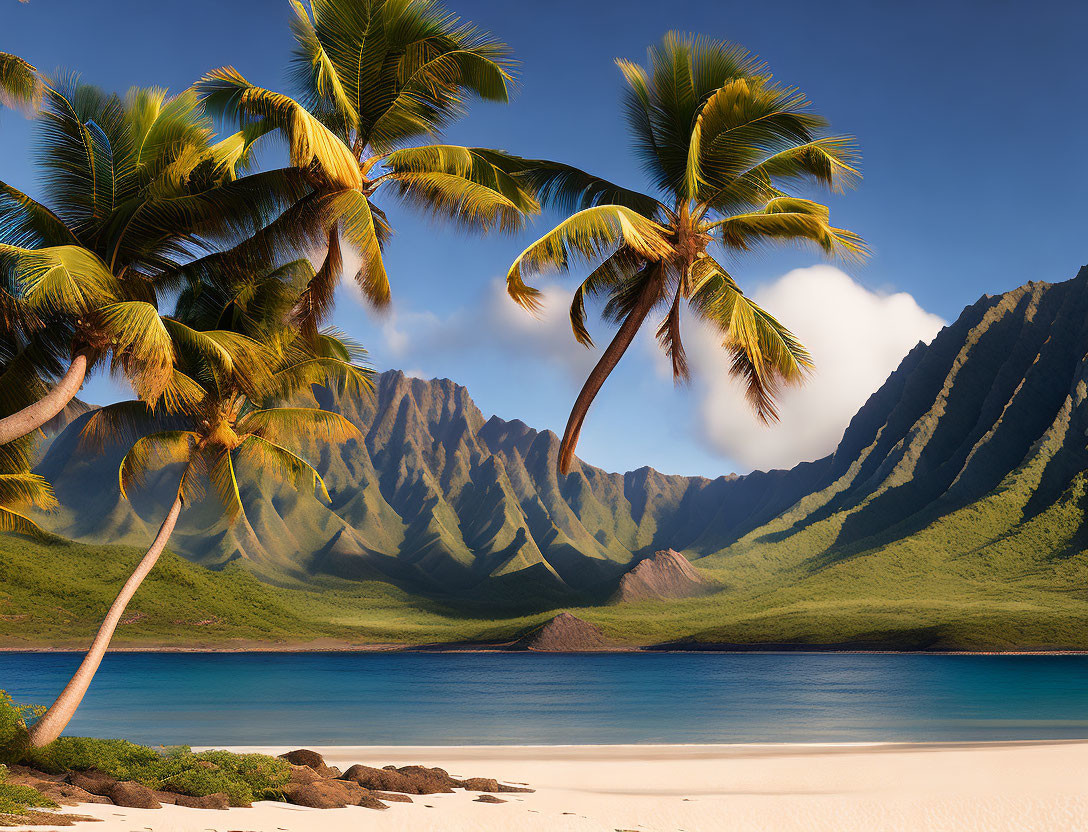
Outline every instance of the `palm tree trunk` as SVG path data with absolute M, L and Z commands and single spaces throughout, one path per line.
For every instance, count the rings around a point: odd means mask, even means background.
M 594 399 L 604 383 L 632 342 L 658 297 L 659 280 L 649 279 L 635 306 L 627 315 L 616 334 L 589 375 L 574 404 L 563 435 L 558 456 L 558 470 L 561 475 L 569 474 L 583 421 Z
M 43 425 L 63 410 L 66 405 L 74 398 L 80 389 L 85 377 L 89 361 L 87 353 L 81 350 L 75 354 L 65 374 L 54 388 L 39 400 L 15 413 L 0 419 L 0 444 L 6 444 L 30 433 Z
M 179 494 L 169 511 L 153 543 L 123 587 L 110 608 L 81 664 L 67 685 L 49 709 L 29 730 L 29 741 L 32 747 L 41 747 L 55 740 L 67 726 L 86 693 L 108 647 L 113 634 L 129 602 L 162 553 L 175 526 L 182 507 L 182 498 Z

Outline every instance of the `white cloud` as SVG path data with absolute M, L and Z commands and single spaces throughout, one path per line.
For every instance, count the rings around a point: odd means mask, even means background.
M 499 351 L 506 358 L 530 358 L 534 361 L 554 364 L 581 383 L 597 359 L 598 351 L 585 349 L 573 339 L 569 322 L 570 293 L 557 286 L 543 288 L 542 311 L 535 317 L 514 303 L 506 293 L 505 281 L 496 278 L 469 306 L 459 308 L 444 319 L 430 312 L 400 313 L 394 310 L 381 326 L 386 348 L 393 359 L 401 364 L 411 361 L 413 366 L 430 367 L 451 355 L 480 350 Z
M 819 458 L 834 449 L 851 417 L 920 340 L 928 344 L 946 322 L 921 308 L 909 293 L 881 294 L 865 288 L 835 267 L 821 265 L 792 271 L 753 293 L 754 299 L 795 332 L 814 357 L 816 372 L 803 387 L 787 389 L 780 399 L 780 423 L 766 427 L 757 420 L 743 398 L 742 385 L 728 375 L 728 360 L 711 331 L 689 319 L 685 343 L 696 379 L 695 389 L 700 399 L 698 416 L 705 441 L 714 449 L 746 467 L 762 469 L 790 467 L 799 462 Z
M 640 435 L 642 407 L 690 408 L 688 419 L 681 410 L 670 423 L 677 426 L 689 422 L 702 443 L 736 470 L 782 468 L 832 452 L 851 417 L 918 341 L 930 342 L 945 322 L 924 310 L 908 293 L 883 294 L 867 289 L 836 268 L 822 265 L 793 271 L 753 292 L 755 299 L 792 329 L 812 352 L 817 370 L 803 387 L 785 390 L 780 401 L 781 422 L 770 427 L 759 423 L 746 403 L 741 385 L 728 375 L 728 359 L 712 331 L 687 315 L 684 340 L 695 381 L 689 394 L 671 395 L 671 374 L 649 326 L 640 334 L 638 351 L 653 350 L 661 387 L 632 389 L 638 374 L 626 377 L 626 385 L 609 390 L 610 398 L 633 396 L 624 424 L 616 426 L 617 435 Z M 566 407 L 568 394 L 580 386 L 599 357 L 599 349 L 587 350 L 573 339 L 569 322 L 570 286 L 544 285 L 542 313 L 534 318 L 508 299 L 503 279 L 495 279 L 466 304 L 445 315 L 396 307 L 373 325 L 381 334 L 383 364 L 410 369 L 410 375 L 426 378 L 445 375 L 466 380 L 466 362 L 485 372 L 511 373 L 512 378 L 532 379 L 535 386 L 560 385 L 557 399 Z M 522 393 L 493 392 L 493 405 L 538 426 L 548 424 L 537 411 L 526 412 Z M 644 449 L 624 462 L 628 468 L 643 464 Z M 619 369 L 637 367 L 638 361 L 632 353 Z M 540 365 L 550 365 L 553 373 L 541 376 Z M 660 394 L 661 399 L 653 404 L 644 397 Z M 600 330 L 605 343 L 610 334 Z

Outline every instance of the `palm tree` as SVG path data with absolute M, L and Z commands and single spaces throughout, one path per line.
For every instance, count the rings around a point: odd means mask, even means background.
M 107 360 L 111 369 L 126 374 L 141 399 L 152 404 L 167 391 L 172 379 L 173 345 L 156 309 L 160 292 L 177 288 L 179 268 L 193 259 L 235 244 L 238 239 L 252 235 L 308 191 L 302 173 L 292 168 L 239 176 L 248 161 L 249 142 L 243 132 L 216 142 L 211 125 L 192 90 L 170 98 L 164 90 L 133 88 L 124 99 L 72 78 L 43 84 L 37 120 L 39 160 L 48 206 L 0 181 L 0 291 L 5 307 L 18 309 L 6 332 L 24 369 L 29 360 L 23 351 L 34 347 L 41 377 L 57 379 L 49 393 L 29 403 L 22 401 L 21 373 L 0 376 L 0 445 L 29 433 L 57 414 L 77 393 L 87 373 Z
M 328 246 L 324 260 L 294 313 L 303 332 L 313 335 L 330 310 L 342 267 L 341 237 L 362 254 L 362 265 L 355 277 L 365 296 L 379 309 L 390 302 L 390 290 L 381 250 L 391 231 L 385 214 L 371 199 L 387 185 L 404 201 L 428 214 L 477 230 L 517 228 L 525 215 L 539 212 L 538 202 L 507 171 L 515 160 L 498 150 L 440 144 L 408 145 L 435 138 L 446 124 L 462 115 L 470 98 L 506 102 L 512 82 L 507 47 L 477 28 L 459 22 L 431 0 L 309 0 L 291 0 L 295 41 L 293 80 L 298 99 L 252 85 L 232 66 L 209 72 L 196 87 L 209 111 L 236 122 L 254 138 L 275 130 L 287 140 L 293 164 L 311 171 L 313 191 L 258 240 L 268 249 Z
M 559 472 L 569 473 L 583 420 L 593 399 L 653 310 L 665 313 L 656 332 L 678 382 L 689 376 L 680 330 L 682 301 L 697 316 L 717 328 L 732 359 L 732 373 L 745 381 L 747 397 L 762 421 L 776 420 L 775 396 L 784 384 L 798 384 L 812 364 L 809 353 L 781 323 L 745 296 L 719 257 L 781 242 L 810 242 L 831 255 L 862 256 L 867 249 L 859 236 L 831 225 L 827 206 L 791 194 L 792 186 L 807 183 L 839 189 L 857 177 L 851 138 L 826 134 L 827 121 L 812 112 L 801 92 L 776 84 L 761 62 L 739 46 L 671 33 L 649 51 L 649 69 L 624 60 L 617 61 L 625 80 L 624 106 L 634 147 L 656 195 L 629 190 L 565 164 L 526 159 L 518 180 L 531 185 L 542 201 L 572 214 L 519 255 L 508 273 L 508 294 L 530 311 L 538 309 L 540 292 L 524 282 L 534 272 L 570 270 L 579 259 L 596 264 L 574 294 L 570 315 L 574 337 L 587 347 L 593 344 L 586 326 L 585 298 L 605 298 L 603 317 L 620 326 L 576 399 L 562 439 L 558 462 Z
M 234 330 L 199 331 L 171 318 L 179 347 L 177 364 L 178 386 L 199 393 L 180 399 L 176 408 L 153 411 L 142 401 L 122 402 L 99 409 L 86 424 L 81 437 L 93 447 L 135 437 L 119 468 L 119 485 L 124 498 L 155 468 L 173 464 L 181 468 L 176 496 L 153 542 L 111 606 L 79 668 L 48 711 L 29 730 L 29 742 L 36 748 L 53 741 L 65 729 L 90 685 L 125 608 L 164 550 L 184 505 L 201 497 L 206 480 L 222 505 L 228 523 L 243 522 L 248 526 L 237 480 L 237 463 L 245 460 L 260 470 L 330 499 L 321 477 L 309 463 L 284 447 L 301 436 L 339 442 L 359 435 L 356 427 L 338 414 L 310 407 L 272 406 L 326 379 L 358 389 L 370 389 L 370 374 L 358 365 L 363 355 L 355 346 L 331 333 L 320 334 L 317 346 L 282 330 L 269 348 L 245 336 L 244 331 L 264 331 L 276 319 L 278 300 L 287 295 L 273 284 L 288 284 L 300 273 L 307 282 L 314 272 L 306 273 L 295 267 L 251 280 L 249 290 L 233 293 L 231 309 L 224 308 L 218 319 L 233 317 L 240 325 Z M 184 305 L 195 322 L 208 312 L 208 304 L 190 295 Z

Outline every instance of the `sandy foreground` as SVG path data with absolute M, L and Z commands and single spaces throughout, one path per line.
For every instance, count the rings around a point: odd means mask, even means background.
M 69 809 L 105 822 L 76 824 L 75 832 L 368 832 L 615 832 L 620 829 L 641 832 L 854 832 L 945 830 L 972 832 L 1088 830 L 1088 741 L 1067 742 L 942 744 L 455 747 L 316 747 L 330 764 L 345 768 L 356 761 L 372 765 L 420 763 L 447 769 L 452 775 L 492 777 L 537 788 L 534 794 L 500 794 L 507 804 L 478 804 L 473 793 L 414 796 L 412 805 L 395 803 L 382 812 L 355 807 L 319 810 L 265 802 L 248 809 L 209 811 L 168 806 L 156 811 L 92 805 Z M 281 754 L 286 748 L 232 748 Z

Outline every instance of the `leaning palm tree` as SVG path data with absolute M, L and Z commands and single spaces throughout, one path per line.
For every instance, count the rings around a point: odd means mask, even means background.
M 295 41 L 293 82 L 297 99 L 252 85 L 234 67 L 217 68 L 196 85 L 208 111 L 236 122 L 254 138 L 275 131 L 287 140 L 293 164 L 310 170 L 313 191 L 257 241 L 272 249 L 323 245 L 328 253 L 294 313 L 301 330 L 312 335 L 329 313 L 342 268 L 341 238 L 360 252 L 363 264 L 355 277 L 365 296 L 378 308 L 390 303 L 390 289 L 381 250 L 391 231 L 384 212 L 371 200 L 380 189 L 391 188 L 399 198 L 426 213 L 477 230 L 518 228 L 525 215 L 539 212 L 538 202 L 507 171 L 514 160 L 498 150 L 440 144 L 409 145 L 435 139 L 443 127 L 464 113 L 470 98 L 506 102 L 511 84 L 511 63 L 506 46 L 476 28 L 459 22 L 432 0 L 310 0 L 308 5 L 291 0 Z
M 203 496 L 203 482 L 209 481 L 229 523 L 247 522 L 238 483 L 237 464 L 244 461 L 262 471 L 329 498 L 321 477 L 309 463 L 284 447 L 301 437 L 339 442 L 358 435 L 357 429 L 339 414 L 309 407 L 278 407 L 273 405 L 328 379 L 360 389 L 370 389 L 370 374 L 358 365 L 359 352 L 329 332 L 320 336 L 318 349 L 285 331 L 270 349 L 234 330 L 203 332 L 174 321 L 178 344 L 177 385 L 198 394 L 180 398 L 177 408 L 152 411 L 143 401 L 123 402 L 103 407 L 86 423 L 81 437 L 93 447 L 135 437 L 119 468 L 119 485 L 123 498 L 155 468 L 170 465 L 180 466 L 178 485 L 171 505 L 152 544 L 112 604 L 79 668 L 48 711 L 29 730 L 29 742 L 37 748 L 55 740 L 68 724 L 89 687 L 124 610 L 166 546 L 184 505 Z M 275 304 L 243 303 L 242 325 L 261 327 L 268 321 L 263 312 Z
M 568 271 L 580 260 L 597 264 L 575 292 L 569 316 L 575 338 L 586 347 L 593 344 L 586 325 L 586 298 L 604 298 L 603 317 L 620 326 L 575 401 L 561 444 L 557 466 L 564 475 L 570 471 L 583 421 L 595 396 L 654 309 L 664 313 L 656 334 L 679 382 L 690 376 L 681 337 L 681 308 L 684 302 L 695 315 L 717 328 L 732 359 L 732 373 L 745 381 L 747 397 L 764 422 L 777 419 L 775 399 L 783 384 L 798 384 L 812 364 L 809 353 L 784 326 L 744 294 L 722 260 L 764 245 L 787 242 L 812 243 L 831 255 L 862 256 L 867 248 L 857 235 L 830 225 L 828 207 L 790 192 L 796 183 L 840 188 L 857 177 L 851 139 L 826 133 L 826 120 L 811 112 L 801 92 L 776 84 L 761 62 L 739 46 L 671 33 L 649 51 L 649 69 L 624 60 L 617 61 L 626 82 L 624 105 L 635 150 L 651 182 L 651 194 L 626 189 L 565 164 L 528 159 L 516 176 L 533 187 L 541 201 L 572 213 L 566 220 L 522 252 L 508 272 L 508 290 L 513 299 L 531 311 L 538 309 L 540 292 L 524 282 L 533 272 Z
M 87 373 L 103 364 L 127 376 L 143 401 L 155 402 L 172 380 L 173 346 L 156 310 L 160 292 L 176 288 L 181 265 L 253 234 L 308 192 L 302 172 L 291 168 L 238 176 L 247 163 L 249 143 L 243 132 L 218 141 L 193 91 L 170 97 L 164 90 L 133 88 L 124 99 L 72 78 L 45 83 L 37 118 L 39 159 L 47 205 L 0 181 L 0 292 L 20 309 L 18 325 L 7 333 L 23 345 L 52 343 L 50 361 L 40 365 L 44 377 L 56 384 L 45 396 L 27 405 L 17 404 L 23 391 L 13 378 L 0 374 L 0 444 L 31 432 L 57 414 L 77 393 Z

